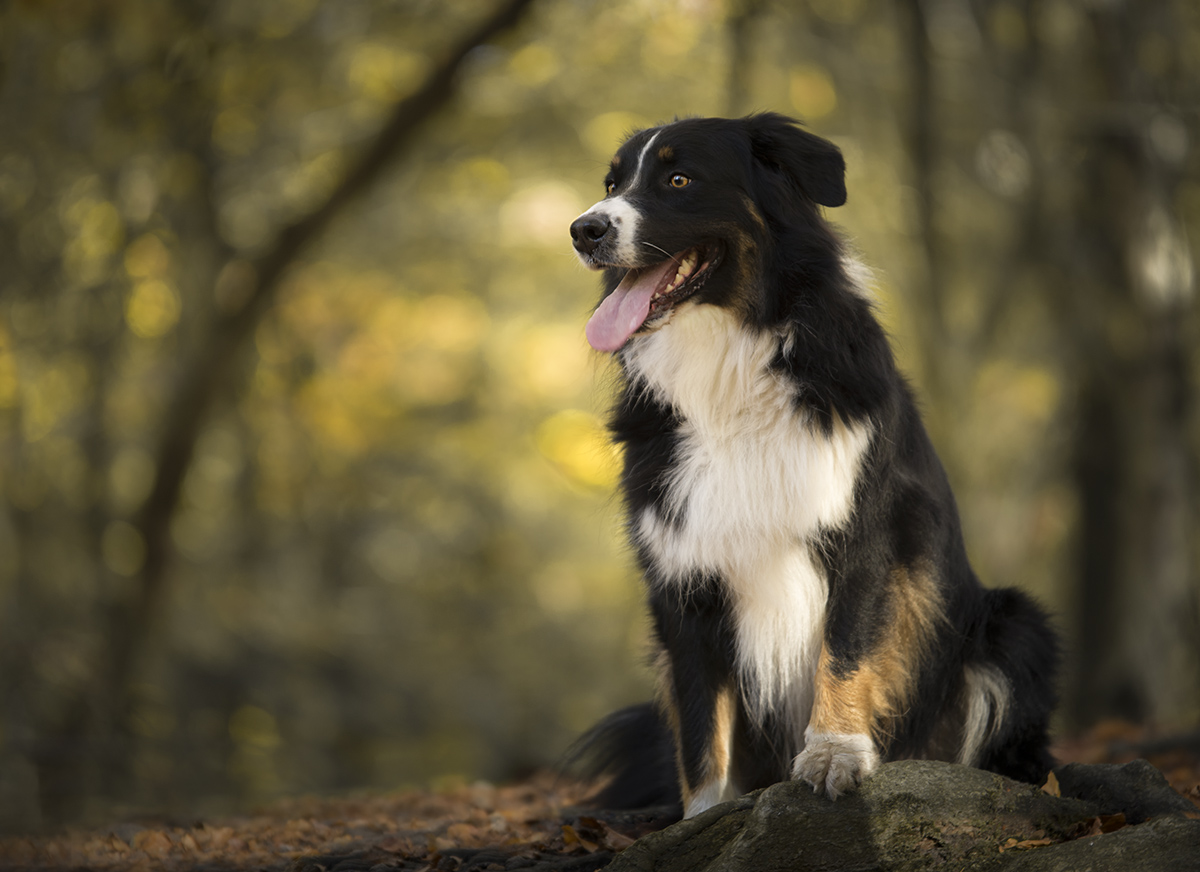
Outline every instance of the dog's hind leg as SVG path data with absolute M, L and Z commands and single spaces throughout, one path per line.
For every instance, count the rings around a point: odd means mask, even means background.
M 1049 720 L 1056 701 L 1055 678 L 1058 660 L 1057 642 L 1046 617 L 1028 596 L 1014 589 L 988 590 L 988 614 L 980 632 L 978 655 L 965 670 L 963 743 L 958 760 L 1029 783 L 1039 783 L 1055 763 L 1049 751 Z

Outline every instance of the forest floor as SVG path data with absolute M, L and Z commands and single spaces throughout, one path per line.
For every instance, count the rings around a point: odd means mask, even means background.
M 275 803 L 248 816 L 200 822 L 184 827 L 131 821 L 93 830 L 71 830 L 52 835 L 0 838 L 0 869 L 132 870 L 269 870 L 281 872 L 348 872 L 389 869 L 466 871 L 528 868 L 582 872 L 598 869 L 640 836 L 673 822 L 667 813 L 591 814 L 578 810 L 579 792 L 544 775 L 514 786 L 498 787 L 482 782 L 434 792 L 408 792 L 374 796 L 330 799 L 303 798 Z M 1200 732 L 1167 735 L 1123 723 L 1107 723 L 1054 747 L 1061 762 L 1123 763 L 1143 756 L 1163 772 L 1174 789 L 1200 807 Z

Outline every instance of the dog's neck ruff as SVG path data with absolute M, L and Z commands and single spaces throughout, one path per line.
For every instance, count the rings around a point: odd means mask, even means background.
M 761 714 L 783 699 L 796 713 L 802 731 L 811 700 L 810 681 L 819 652 L 827 582 L 813 548 L 821 532 L 846 524 L 853 508 L 855 482 L 873 430 L 867 421 L 849 425 L 836 416 L 831 432 L 822 431 L 797 397 L 801 388 L 770 365 L 790 338 L 778 333 L 748 329 L 734 312 L 713 305 L 683 304 L 663 329 L 633 338 L 619 354 L 633 389 L 649 390 L 681 418 L 677 455 L 668 477 L 666 502 L 630 519 L 633 537 L 652 561 L 651 583 L 686 586 L 701 578 L 720 577 L 731 595 L 745 699 L 752 712 Z
M 804 387 L 770 365 L 791 338 L 783 334 L 747 328 L 734 312 L 716 306 L 685 304 L 670 316 L 670 322 L 658 331 L 633 338 L 620 355 L 633 389 L 648 390 L 680 418 L 678 454 L 668 481 L 665 522 L 688 542 L 676 560 L 663 551 L 661 569 L 681 578 L 700 572 L 724 573 L 783 545 L 810 542 L 824 530 L 841 527 L 850 516 L 860 463 L 873 431 L 869 422 L 846 423 L 835 412 L 832 428 L 824 432 L 799 397 Z M 706 534 L 693 540 L 688 531 Z

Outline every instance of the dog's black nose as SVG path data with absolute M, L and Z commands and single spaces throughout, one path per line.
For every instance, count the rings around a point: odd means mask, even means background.
M 570 231 L 575 248 L 584 254 L 591 254 L 598 246 L 612 226 L 608 218 L 600 214 L 585 214 L 574 221 L 571 226 Z

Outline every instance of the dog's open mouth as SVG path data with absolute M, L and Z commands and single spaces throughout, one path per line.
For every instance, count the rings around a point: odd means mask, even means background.
M 719 249 L 709 246 L 697 246 L 683 251 L 655 265 L 629 269 L 616 289 L 603 300 L 588 323 L 586 332 L 590 344 L 597 350 L 609 352 L 618 350 L 638 331 L 662 317 L 678 304 L 698 291 L 720 261 Z

